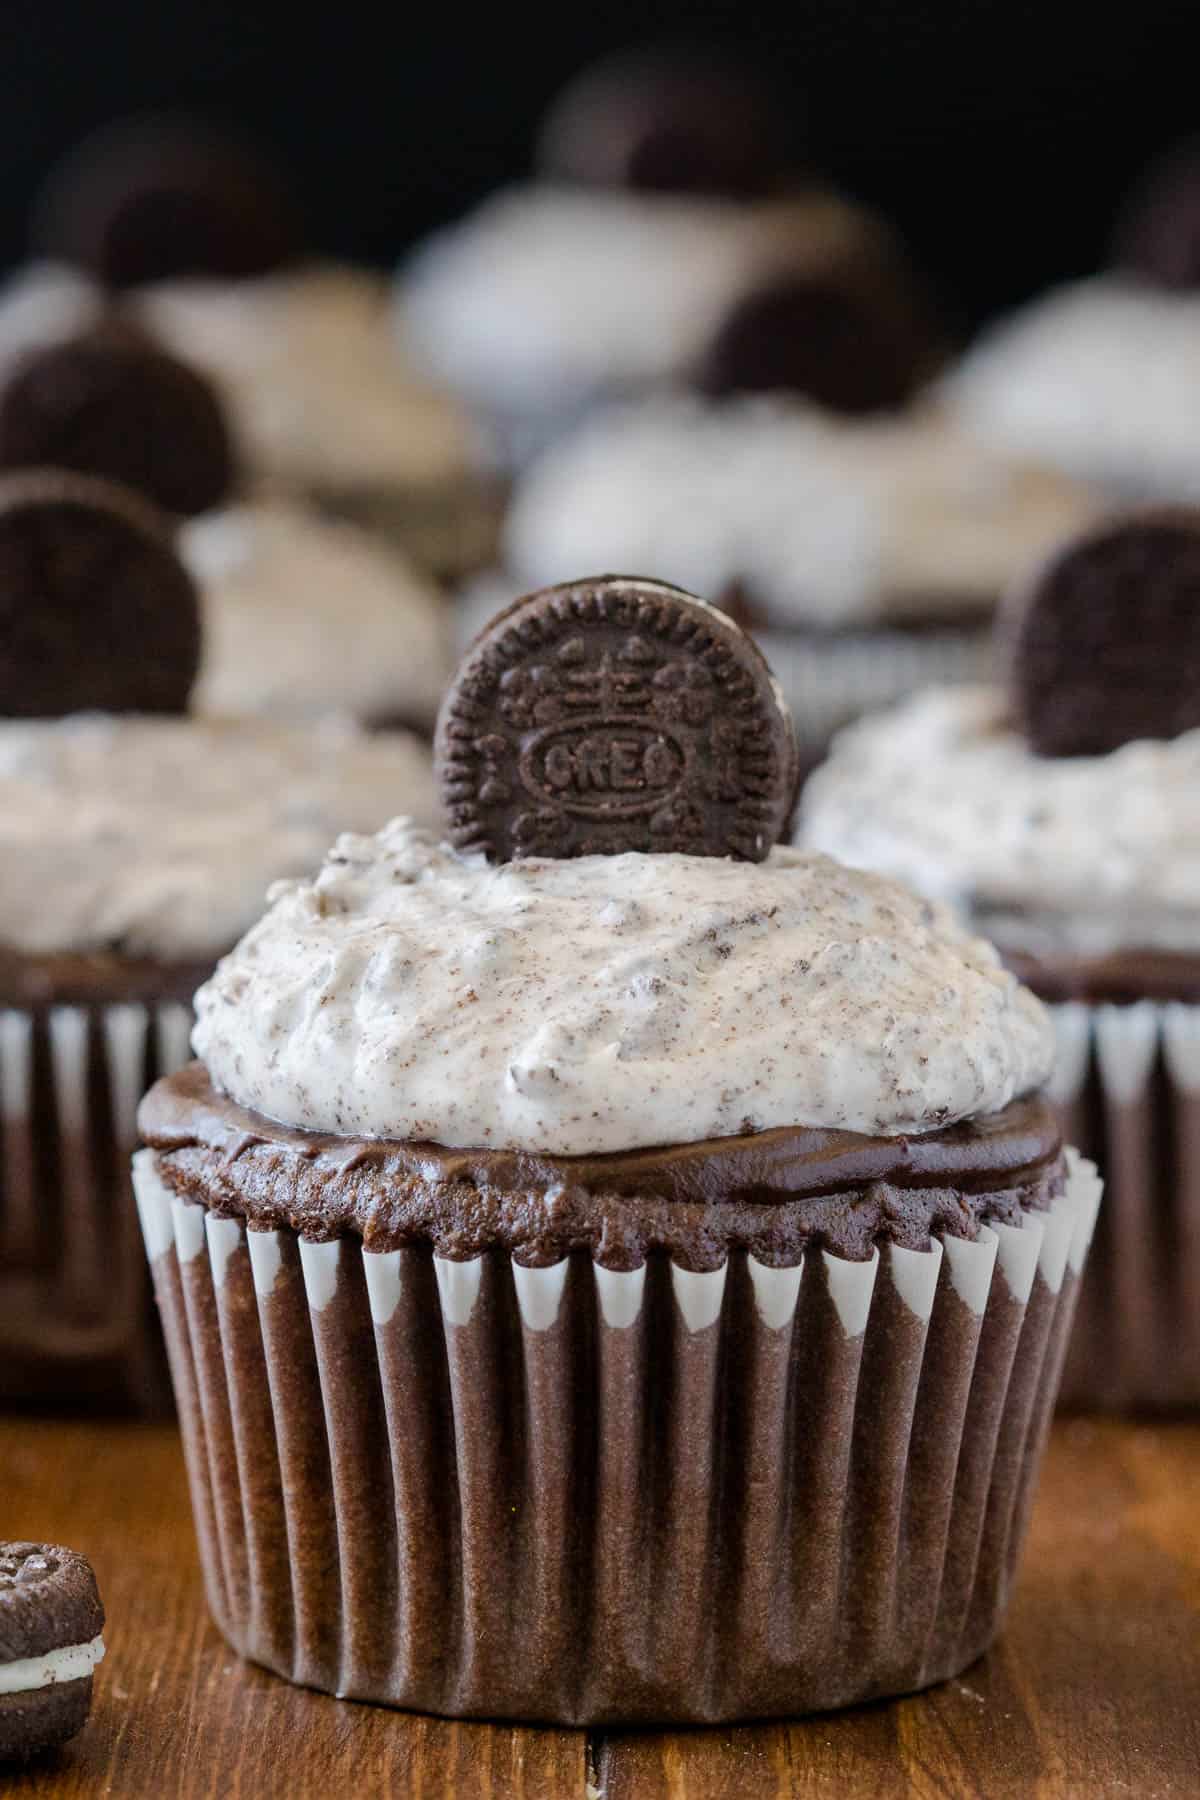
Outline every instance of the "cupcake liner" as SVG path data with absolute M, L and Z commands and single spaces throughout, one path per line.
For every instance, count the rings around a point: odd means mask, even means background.
M 607 1268 L 578 1251 L 549 1267 L 527 1267 L 498 1251 L 456 1263 L 421 1245 L 374 1253 L 350 1238 L 311 1244 L 289 1231 L 254 1230 L 171 1196 L 151 1150 L 135 1157 L 135 1185 L 174 1376 L 208 1595 L 216 1621 L 235 1649 L 292 1680 L 345 1696 L 449 1715 L 522 1718 L 574 1723 L 704 1721 L 793 1713 L 919 1688 L 961 1670 L 992 1640 L 1008 1595 L 1100 1191 L 1094 1168 L 1073 1158 L 1065 1195 L 1050 1210 L 917 1252 L 890 1246 L 861 1263 L 812 1249 L 796 1267 L 769 1267 L 738 1250 L 717 1270 L 690 1271 L 657 1254 L 633 1271 Z
M 128 1159 L 137 1142 L 136 1107 L 148 1081 L 182 1066 L 189 1059 L 190 1009 L 176 1003 L 153 1007 L 137 1004 L 0 1008 L 0 1403 L 108 1404 L 157 1410 L 170 1403 L 161 1349 L 128 1182 Z
M 1076 1407 L 1163 1412 L 1200 1409 L 1200 1006 L 1146 1001 L 1124 1006 L 1071 1003 L 1053 1008 L 1060 1054 L 1052 1094 L 1067 1133 L 1104 1169 L 1107 1197 L 1078 1306 L 1078 1319 L 1063 1379 L 1063 1404 Z

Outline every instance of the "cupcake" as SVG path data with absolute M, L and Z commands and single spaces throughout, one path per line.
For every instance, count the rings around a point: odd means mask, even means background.
M 0 1178 L 0 1401 L 153 1405 L 167 1391 L 125 1174 L 136 1104 L 147 1080 L 186 1061 L 191 993 L 257 914 L 270 883 L 315 868 L 335 828 L 352 818 L 363 830 L 377 827 L 400 804 L 428 821 L 435 813 L 429 753 L 407 735 L 365 737 L 349 725 L 302 729 L 269 722 L 203 721 L 183 716 L 200 655 L 200 602 L 159 521 L 134 495 L 84 478 L 43 474 L 0 482 L 0 970 L 0 1074 L 5 1102 Z
M 944 397 L 952 412 L 971 429 L 1015 453 L 1035 456 L 1080 478 L 1100 484 L 1118 501 L 1192 501 L 1200 497 L 1194 426 L 1200 393 L 1200 149 L 1193 143 L 1156 166 L 1121 215 L 1108 271 L 1055 289 L 988 329 L 945 383 Z
M 170 1351 L 211 1611 L 237 1651 L 292 1680 L 344 1696 L 445 1714 L 581 1723 L 713 1720 L 790 1714 L 918 1688 L 960 1670 L 992 1641 L 1012 1582 L 1098 1190 L 1042 1099 L 1054 1038 L 1041 1005 L 944 911 L 887 882 L 775 844 L 789 814 L 796 765 L 787 715 L 761 656 L 727 616 L 661 583 L 608 577 L 534 595 L 498 620 L 467 657 L 445 704 L 437 735 L 452 844 L 397 819 L 376 837 L 342 835 L 316 880 L 289 883 L 197 997 L 196 1062 L 155 1085 L 143 1104 L 135 1183 Z
M 654 388 L 714 380 L 761 387 L 765 366 L 784 354 L 809 391 L 825 403 L 857 412 L 899 404 L 941 359 L 941 330 L 903 255 L 882 223 L 789 165 L 785 133 L 768 97 L 732 70 L 641 54 L 617 59 L 573 84 L 553 110 L 543 133 L 534 180 L 498 192 L 464 219 L 440 230 L 401 266 L 396 286 L 401 337 L 434 378 L 456 392 L 492 430 L 510 466 L 519 466 L 600 401 L 632 397 Z
M 297 722 L 336 712 L 375 728 L 404 726 L 429 736 L 451 668 L 449 610 L 439 591 L 393 547 L 365 530 L 281 500 L 239 504 L 190 521 L 180 533 L 179 552 L 201 591 L 205 645 L 192 701 L 193 711 L 206 715 L 265 716 Z
M 928 693 L 846 732 L 804 793 L 799 841 L 860 866 L 898 876 L 959 910 L 1053 1008 L 1060 1049 L 1052 1090 L 1065 1131 L 1104 1169 L 1110 1192 L 1083 1292 L 1063 1390 L 1069 1404 L 1161 1411 L 1200 1408 L 1200 1140 L 1195 1132 L 1200 1033 L 1200 643 L 1195 595 L 1200 567 L 1200 514 L 1157 513 L 1118 519 L 1067 545 L 1013 607 L 1005 684 Z
M 516 487 L 504 539 L 506 569 L 467 587 L 463 630 L 469 634 L 493 601 L 556 581 L 577 567 L 641 568 L 715 596 L 757 634 L 795 712 L 806 761 L 817 760 L 835 728 L 926 683 L 982 678 L 990 657 L 990 622 L 996 600 L 1014 574 L 1089 514 L 1094 502 L 1085 491 L 1065 479 L 987 450 L 929 414 L 850 422 L 781 396 L 716 400 L 677 396 L 610 410 L 536 461 Z
M 208 123 L 178 118 L 126 121 L 87 141 L 53 172 L 35 208 L 33 238 L 41 259 L 0 302 L 0 372 L 8 346 L 45 345 L 115 312 L 155 336 L 163 348 L 215 382 L 228 411 L 246 481 L 312 502 L 386 532 L 428 569 L 457 575 L 481 563 L 494 543 L 498 504 L 476 431 L 456 404 L 413 371 L 390 328 L 385 283 L 364 269 L 306 259 L 299 209 L 280 174 L 260 152 Z

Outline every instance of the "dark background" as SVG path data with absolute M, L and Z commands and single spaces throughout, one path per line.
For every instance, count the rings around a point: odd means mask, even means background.
M 227 0 L 164 0 L 156 7 L 113 0 L 3 0 L 4 85 L 0 109 L 0 264 L 21 259 L 30 191 L 55 157 L 91 128 L 130 111 L 183 106 L 247 126 L 284 155 L 298 177 L 317 247 L 386 264 L 420 233 L 527 166 L 537 120 L 562 80 L 598 51 L 685 35 L 754 60 L 784 87 L 798 125 L 829 174 L 894 217 L 930 270 L 976 319 L 1053 280 L 1097 265 L 1117 195 L 1149 154 L 1200 125 L 1200 86 L 1188 7 L 1096 0 L 1095 8 L 978 0 L 799 0 L 783 11 L 742 5 L 677 6 L 594 3 L 539 12 L 429 4 L 388 10 L 344 4 L 315 12 Z

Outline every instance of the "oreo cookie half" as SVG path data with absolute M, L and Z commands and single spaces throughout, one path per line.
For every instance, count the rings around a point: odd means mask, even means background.
M 134 331 L 104 327 L 33 353 L 18 366 L 0 395 L 0 467 L 56 467 L 109 478 L 145 494 L 167 512 L 188 515 L 210 510 L 228 497 L 234 482 L 234 452 L 216 391 L 203 377 Z
M 91 1707 L 94 1669 L 103 1656 L 104 1611 L 90 1564 L 81 1554 L 61 1547 L 25 1542 L 0 1542 L 0 1763 L 22 1760 L 67 1741 L 83 1728 Z
M 196 587 L 174 551 L 164 520 L 139 495 L 94 478 L 45 469 L 0 478 L 0 717 L 51 717 L 82 710 L 176 714 L 185 711 L 199 665 L 201 646 L 200 605 Z
M 492 860 L 670 851 L 762 861 L 786 829 L 797 783 L 797 751 L 790 717 L 762 654 L 727 615 L 668 584 L 609 574 L 528 595 L 500 614 L 471 645 L 444 700 L 437 728 L 435 755 L 453 843 Z
M 786 166 L 786 135 L 781 115 L 768 90 L 749 73 L 690 53 L 622 53 L 589 68 L 570 83 L 549 113 L 539 143 L 538 164 L 545 176 L 590 186 L 742 198 L 758 197 L 779 188 Z
M 694 379 L 701 391 L 715 397 L 742 392 L 790 392 L 800 394 L 837 413 L 857 415 L 900 407 L 929 374 L 936 357 L 937 330 L 896 270 L 876 266 L 872 271 L 831 268 L 779 271 L 743 293 L 715 332 Z
M 85 269 L 108 286 L 119 289 L 181 277 L 243 278 L 268 273 L 295 259 L 303 248 L 298 212 L 286 184 L 269 161 L 239 137 L 185 117 L 124 121 L 85 141 L 52 172 L 35 209 L 33 238 L 40 253 Z
M 1045 756 L 1104 755 L 1138 739 L 1168 739 L 1200 726 L 1200 509 L 1154 509 L 1123 516 L 1096 526 L 1059 549 L 1011 602 L 1005 622 L 1011 689 L 1016 715 L 1033 749 Z

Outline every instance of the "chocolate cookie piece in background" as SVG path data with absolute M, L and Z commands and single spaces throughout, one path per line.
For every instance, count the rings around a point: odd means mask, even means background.
M 1170 739 L 1200 725 L 1200 509 L 1166 508 L 1120 515 L 1068 541 L 1011 600 L 1005 635 L 1015 715 L 1035 751 L 1050 757 L 1101 756 L 1140 739 Z
M 1162 288 L 1183 292 L 1200 288 L 1200 138 L 1193 138 L 1173 148 L 1149 167 L 1122 204 L 1113 233 L 1112 260 L 1118 266 Z
M 665 583 L 612 575 L 568 583 L 527 596 L 497 616 L 473 643 L 449 689 L 439 717 L 435 750 L 452 843 L 500 862 L 522 856 L 567 857 L 652 850 L 763 861 L 786 829 L 794 801 L 799 763 L 791 718 L 761 652 L 726 614 Z
M 32 353 L 19 364 L 0 393 L 0 468 L 50 466 L 108 478 L 140 491 L 169 513 L 188 515 L 209 511 L 228 498 L 234 485 L 235 459 L 231 437 L 214 387 L 203 376 L 153 344 L 137 330 L 108 324 Z
M 94 1669 L 105 1653 L 102 1639 L 105 1617 L 92 1568 L 82 1554 L 60 1547 L 24 1542 L 0 1542 L 0 1763 L 22 1760 L 68 1741 L 83 1728 L 91 1707 Z
M 0 478 L 0 716 L 22 718 L 54 717 L 77 711 L 184 713 L 199 666 L 201 634 L 198 592 L 174 550 L 164 521 L 147 501 L 114 483 L 58 470 L 36 470 Z
M 695 374 L 698 389 L 713 398 L 743 392 L 789 392 L 803 395 L 833 412 L 854 415 L 898 408 L 933 374 L 941 358 L 945 337 L 932 311 L 902 268 L 860 258 L 857 262 L 806 269 L 781 269 L 742 294 L 715 332 Z
M 108 287 L 122 289 L 179 277 L 245 278 L 270 272 L 298 258 L 304 245 L 299 211 L 283 177 L 257 147 L 209 123 L 181 116 L 122 121 L 86 140 L 52 171 L 35 205 L 33 228 L 34 247 L 47 257 L 85 269 Z
M 779 108 L 766 85 L 751 73 L 687 50 L 619 53 L 591 66 L 570 83 L 550 111 L 540 136 L 537 160 L 543 176 L 591 186 L 748 199 L 765 195 L 781 187 L 788 161 L 787 131 Z

